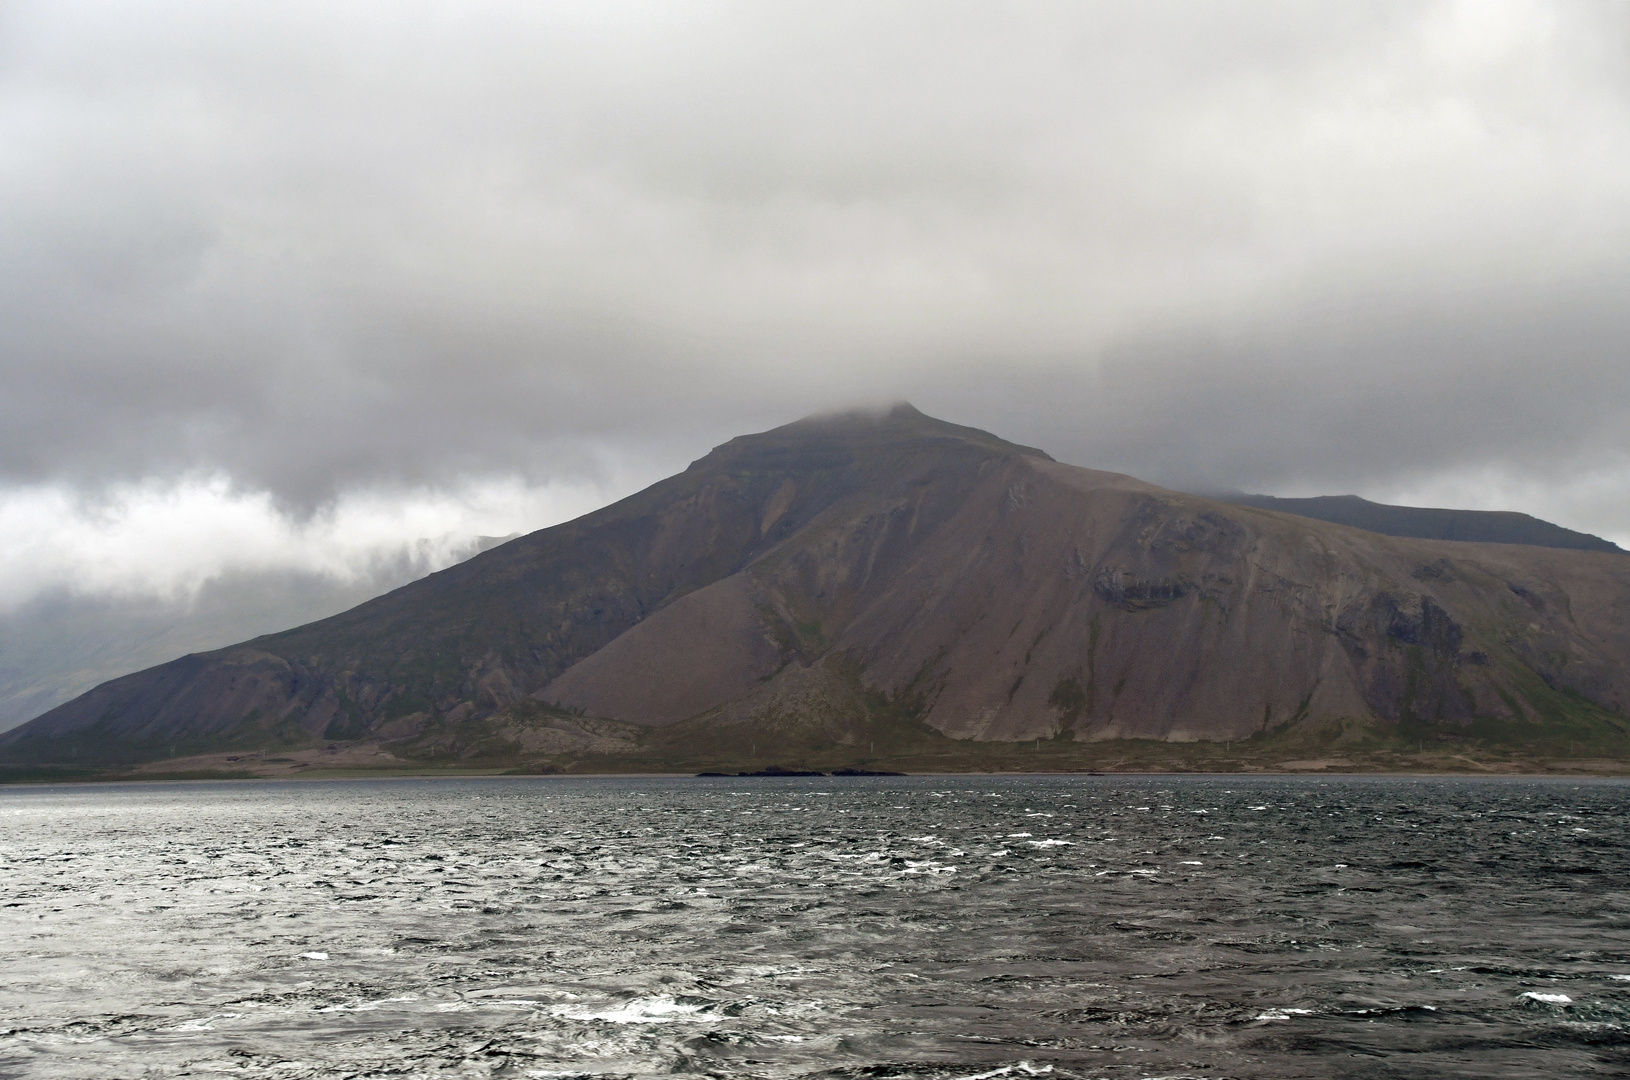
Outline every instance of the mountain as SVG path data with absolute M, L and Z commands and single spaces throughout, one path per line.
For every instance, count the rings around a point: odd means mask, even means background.
M 223 751 L 370 749 L 393 760 L 469 759 L 688 762 L 783 746 L 843 755 L 906 736 L 951 749 L 1043 739 L 1059 747 L 1129 739 L 1235 741 L 1289 731 L 1501 734 L 1528 739 L 1620 739 L 1630 728 L 1630 560 L 1617 552 L 1402 538 L 1166 490 L 1126 476 L 1064 465 L 1040 451 L 899 407 L 885 413 L 817 417 L 726 443 L 679 474 L 601 511 L 512 541 L 329 619 L 117 678 L 0 737 L 0 758 L 14 762 L 124 763 Z
M 1478 511 L 1412 507 L 1374 503 L 1354 495 L 1301 498 L 1283 498 L 1261 495 L 1240 494 L 1225 496 L 1224 501 L 1303 516 L 1391 536 L 1476 542 L 1519 544 L 1566 549 L 1619 552 L 1624 551 L 1610 541 L 1594 535 L 1571 530 L 1522 513 L 1503 511 Z

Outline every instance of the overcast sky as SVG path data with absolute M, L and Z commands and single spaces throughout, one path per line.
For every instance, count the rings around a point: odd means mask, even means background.
M 1083 463 L 1169 484 L 1528 511 L 1630 544 L 1630 3 L 1577 3 L 951 3 L 364 3 L 12 0 L 0 5 L 0 611 L 59 595 L 185 598 L 221 574 L 290 571 L 353 580 L 412 543 L 427 566 L 452 557 L 470 537 L 543 527 L 673 472 L 724 439 L 836 406 L 901 400 Z

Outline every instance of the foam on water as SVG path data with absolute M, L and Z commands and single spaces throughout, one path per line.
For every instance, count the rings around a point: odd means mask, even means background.
M 712 1011 L 713 1005 L 681 1003 L 668 994 L 653 997 L 636 999 L 627 1002 L 618 1008 L 600 1011 L 588 1012 L 568 1008 L 556 1010 L 556 1014 L 570 1019 L 602 1021 L 617 1024 L 639 1024 L 681 1022 L 700 1023 L 715 1023 L 725 1018 Z
M 1053 1066 L 1048 1065 L 1038 1068 L 1033 1066 L 1027 1061 L 1021 1061 L 1014 1065 L 1004 1066 L 984 1072 L 956 1078 L 956 1080 L 989 1080 L 994 1077 L 1011 1075 L 1017 1072 L 1030 1076 L 1046 1075 L 1053 1072 Z

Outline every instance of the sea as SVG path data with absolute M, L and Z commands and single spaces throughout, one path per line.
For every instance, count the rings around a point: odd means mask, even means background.
M 1118 776 L 503 778 L 117 784 L 0 788 L 0 1076 L 10 1078 L 801 1077 L 874 1079 L 1630 1077 L 1630 782 L 1578 780 Z

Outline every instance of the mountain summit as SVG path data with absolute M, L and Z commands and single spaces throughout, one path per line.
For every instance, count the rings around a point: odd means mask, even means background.
M 1630 695 L 1630 560 L 1614 552 L 1392 537 L 1304 517 L 1177 493 L 1124 476 L 1060 464 L 1040 451 L 900 406 L 886 412 L 833 414 L 730 440 L 679 474 L 600 511 L 514 540 L 330 619 L 115 679 L 0 737 L 0 756 L 28 762 L 132 762 L 231 748 L 370 745 L 432 757 L 459 757 L 501 741 L 519 756 L 636 746 L 639 731 L 665 729 L 673 740 L 777 740 L 795 729 L 835 745 L 858 745 L 877 715 L 906 715 L 937 737 L 980 741 L 1239 740 L 1288 726 L 1588 726 L 1621 732 Z

